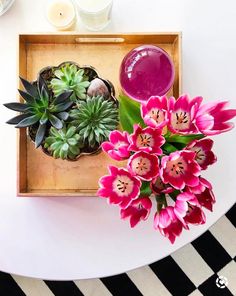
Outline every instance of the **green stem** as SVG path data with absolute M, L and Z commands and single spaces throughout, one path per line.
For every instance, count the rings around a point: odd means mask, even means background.
M 172 200 L 176 201 L 177 196 L 181 193 L 179 190 L 174 190 L 173 192 L 169 193 L 169 195 L 172 199 Z
M 163 194 L 157 195 L 155 196 L 157 204 L 157 211 L 160 212 L 164 205 L 164 207 L 167 207 L 167 203 L 165 194 L 161 193 Z
M 162 203 L 158 203 L 157 201 L 157 212 L 159 213 L 161 210 L 163 206 L 163 204 Z

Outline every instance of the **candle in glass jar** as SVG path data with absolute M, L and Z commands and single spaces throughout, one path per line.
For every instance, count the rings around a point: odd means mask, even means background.
M 55 1 L 50 1 L 50 2 L 47 8 L 47 16 L 49 23 L 59 30 L 65 30 L 69 29 L 73 27 L 76 21 L 76 16 L 75 9 L 73 3 L 69 0 L 53 0 Z
M 110 20 L 111 11 L 112 5 L 113 0 L 77 0 L 78 8 L 78 12 L 82 22 L 88 29 L 96 31 L 100 30 L 107 26 Z

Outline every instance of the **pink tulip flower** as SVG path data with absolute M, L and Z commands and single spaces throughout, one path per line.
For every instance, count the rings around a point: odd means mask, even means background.
M 188 190 L 194 194 L 198 200 L 199 204 L 204 207 L 211 211 L 213 211 L 213 204 L 216 202 L 215 197 L 213 192 L 211 183 L 205 179 L 201 177 L 199 179 L 199 185 L 195 187 L 189 187 Z
M 102 145 L 101 145 L 104 152 L 108 153 L 108 154 L 111 158 L 119 161 L 122 160 L 129 158 L 130 154 L 129 150 L 128 152 L 129 143 L 130 145 L 128 138 L 129 135 L 126 131 L 122 132 L 115 130 L 116 131 L 112 131 L 109 136 L 109 141 L 103 142 Z
M 236 116 L 236 109 L 226 109 L 224 108 L 228 105 L 228 101 L 220 101 L 222 102 L 217 102 L 207 103 L 201 106 L 198 111 L 196 117 L 196 124 L 199 130 L 205 135 L 214 135 L 229 131 L 230 130 L 235 126 L 232 122 L 227 122 Z
M 142 197 L 144 198 L 139 198 L 132 201 L 129 206 L 125 209 L 121 209 L 120 214 L 122 219 L 129 218 L 130 218 L 130 225 L 132 228 L 136 226 L 141 220 L 146 220 L 149 216 L 152 205 L 152 203 L 149 197 Z
M 168 98 L 164 96 L 161 97 L 157 96 L 153 96 L 149 98 L 149 100 L 141 105 L 141 115 L 146 125 L 147 125 L 154 128 L 163 128 L 168 122 Z
M 160 171 L 160 177 L 165 184 L 169 183 L 172 186 L 177 189 L 184 189 L 185 185 L 192 186 L 197 186 L 199 182 L 198 176 L 200 175 L 201 169 L 199 165 L 195 160 L 195 153 L 191 151 L 183 150 L 171 153 L 169 156 L 162 157 Z
M 203 170 L 207 169 L 208 166 L 216 162 L 217 159 L 215 155 L 211 150 L 214 142 L 210 139 L 202 139 L 200 140 L 195 140 L 188 144 L 189 145 L 185 148 L 188 150 L 193 151 L 196 153 L 195 159 L 202 169 Z
M 169 239 L 172 244 L 173 244 L 177 236 L 181 234 L 183 228 L 183 224 L 181 222 L 177 217 L 175 214 L 173 206 L 167 206 L 166 208 L 162 208 L 160 212 L 155 214 L 154 221 L 154 228 L 159 230 L 161 234 Z
M 159 161 L 157 156 L 143 151 L 139 151 L 134 154 L 129 158 L 128 163 L 128 169 L 131 174 L 135 175 L 141 179 L 147 181 L 151 181 L 151 180 L 159 175 Z
M 174 211 L 179 220 L 182 222 L 184 227 L 188 229 L 188 223 L 199 225 L 197 224 L 204 224 L 206 220 L 205 214 L 202 210 L 198 200 L 194 194 L 188 192 L 184 192 L 182 193 L 181 193 L 177 196 L 174 208 Z
M 160 195 L 162 193 L 170 193 L 174 191 L 174 188 L 168 184 L 164 184 L 159 175 L 157 178 L 153 179 L 151 183 L 150 182 L 150 186 L 151 188 L 153 193 L 156 194 Z
M 164 144 L 165 140 L 163 136 L 161 135 L 162 131 L 161 129 L 156 129 L 149 127 L 142 129 L 139 125 L 135 124 L 134 127 L 134 133 L 130 135 L 130 143 L 131 143 L 128 149 L 131 151 L 142 151 L 154 153 L 158 155 L 162 155 L 162 150 L 160 147 Z
M 139 179 L 132 175 L 126 170 L 122 168 L 118 168 L 114 166 L 109 166 L 110 175 L 103 176 L 99 181 L 100 188 L 97 193 L 98 196 L 103 197 L 108 199 L 109 203 L 114 204 L 119 204 L 121 208 L 127 208 L 132 201 L 139 197 L 140 192 L 141 182 Z
M 168 126 L 169 130 L 173 133 L 184 134 L 195 134 L 199 132 L 198 129 L 195 124 L 195 120 L 197 112 L 202 101 L 202 97 L 195 97 L 191 101 L 187 95 L 183 95 L 176 100 L 174 99 L 176 98 L 171 97 L 169 103 L 169 121 Z

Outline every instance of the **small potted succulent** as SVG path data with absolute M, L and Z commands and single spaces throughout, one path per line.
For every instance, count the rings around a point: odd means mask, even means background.
M 101 79 L 94 68 L 90 66 L 81 67 L 77 64 L 73 62 L 65 62 L 56 67 L 46 67 L 40 71 L 37 80 L 32 83 L 20 77 L 24 90 L 18 90 L 24 102 L 16 102 L 3 104 L 10 109 L 21 113 L 6 122 L 9 124 L 13 124 L 18 128 L 27 128 L 29 137 L 34 141 L 36 148 L 41 147 L 45 153 L 56 158 L 71 160 L 77 160 L 81 155 L 97 153 L 100 149 L 102 142 L 107 140 L 110 132 L 116 128 L 118 124 L 118 102 L 114 96 L 114 88 L 109 81 Z
M 54 158 L 69 159 L 75 159 L 78 154 L 79 156 L 80 152 L 80 145 L 81 147 L 80 137 L 76 130 L 76 127 L 72 126 L 68 128 L 65 124 L 64 126 L 61 130 L 60 128 L 59 130 L 52 126 L 49 131 L 49 135 L 45 138 L 44 147 L 47 154 L 47 150 L 51 156 L 51 154 L 52 154 Z

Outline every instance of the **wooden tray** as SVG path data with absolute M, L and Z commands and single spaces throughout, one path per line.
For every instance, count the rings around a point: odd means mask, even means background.
M 169 53 L 173 60 L 175 65 L 175 79 L 173 87 L 168 94 L 176 97 L 180 94 L 181 88 L 181 37 L 180 33 L 155 33 L 121 34 L 78 34 L 70 33 L 30 34 L 23 34 L 19 35 L 19 75 L 27 79 L 32 81 L 36 79 L 38 71 L 45 66 L 54 66 L 68 60 L 76 62 L 81 65 L 91 65 L 95 67 L 102 78 L 108 79 L 114 84 L 117 97 L 120 92 L 119 79 L 119 66 L 124 56 L 133 48 L 143 44 L 151 44 L 158 45 Z M 83 156 L 76 163 L 58 159 L 56 160 L 46 155 L 39 149 L 35 149 L 33 144 L 28 138 L 24 129 L 20 129 L 18 135 L 18 178 L 17 191 L 19 196 L 82 196 L 86 195 L 90 196 L 95 195 L 98 188 L 98 180 L 102 175 L 107 174 L 107 165 L 118 162 L 113 161 L 104 153 L 92 156 Z

